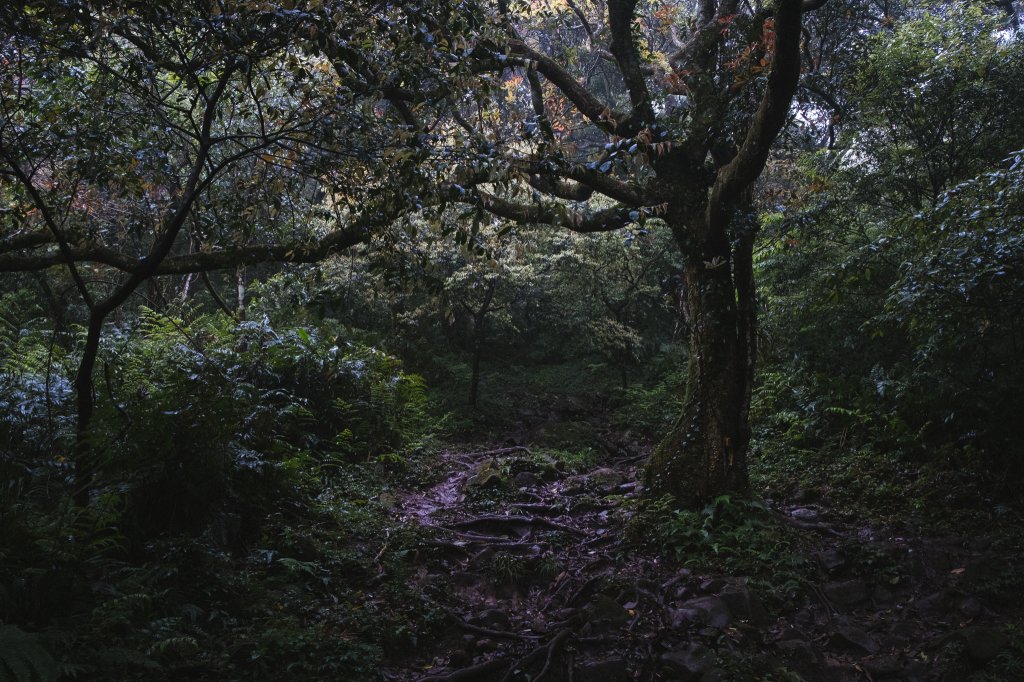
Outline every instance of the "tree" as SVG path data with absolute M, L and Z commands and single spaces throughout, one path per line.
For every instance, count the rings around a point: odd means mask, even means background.
M 752 249 L 758 226 L 750 211 L 751 190 L 767 161 L 772 143 L 785 124 L 799 79 L 802 15 L 825 3 L 778 0 L 772 8 L 744 6 L 732 0 L 685 5 L 616 0 L 588 3 L 567 0 L 563 3 L 501 3 L 486 38 L 473 50 L 473 90 L 451 95 L 453 118 L 466 138 L 464 164 L 451 176 L 450 197 L 515 222 L 556 225 L 580 232 L 610 231 L 658 217 L 666 221 L 685 262 L 686 310 L 691 323 L 689 382 L 683 412 L 647 465 L 645 480 L 650 494 L 672 494 L 682 505 L 705 501 L 725 491 L 747 491 L 748 414 L 756 348 Z
M 869 51 L 850 74 L 844 100 L 848 115 L 834 148 L 803 155 L 796 165 L 803 171 L 783 209 L 767 214 L 764 245 L 759 251 L 758 275 L 765 284 L 766 338 L 774 338 L 762 402 L 779 428 L 770 439 L 806 440 L 802 447 L 829 449 L 828 437 L 837 449 L 874 448 L 878 453 L 932 461 L 952 456 L 965 472 L 975 466 L 998 486 L 1017 479 L 1021 470 L 1010 454 L 1021 436 L 1017 421 L 1009 416 L 1019 410 L 1017 354 L 1020 346 L 1019 167 L 1014 164 L 1024 140 L 1021 115 L 1024 90 L 1018 77 L 1024 57 L 1024 43 L 1006 33 L 999 18 L 976 6 L 950 2 L 929 12 L 916 11 L 865 40 Z
M 394 145 L 390 118 L 376 115 L 380 97 L 336 76 L 310 45 L 328 8 L 314 14 L 245 1 L 218 9 L 205 2 L 181 0 L 157 4 L 122 2 L 6 2 L 0 13 L 0 192 L 6 208 L 0 216 L 0 272 L 31 272 L 63 267 L 84 309 L 85 337 L 76 379 L 79 474 L 86 490 L 94 464 L 89 462 L 89 426 L 95 409 L 94 370 L 101 336 L 113 313 L 156 276 L 188 274 L 261 262 L 313 262 L 368 239 L 373 231 L 407 209 L 401 168 L 387 168 L 380 158 Z M 333 8 L 340 21 L 363 21 L 367 16 L 351 6 L 352 15 Z M 374 48 L 387 50 L 386 40 Z

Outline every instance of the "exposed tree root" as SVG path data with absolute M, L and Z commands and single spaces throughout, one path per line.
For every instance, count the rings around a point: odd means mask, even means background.
M 487 675 L 500 671 L 509 665 L 509 661 L 505 658 L 494 658 L 469 667 L 454 671 L 445 675 L 428 676 L 420 679 L 419 682 L 468 682 L 472 680 L 480 679 Z
M 473 518 L 451 524 L 457 528 L 466 528 L 478 525 L 526 525 L 543 527 L 570 533 L 584 537 L 588 535 L 585 531 L 563 524 L 548 519 L 530 516 L 513 516 L 487 515 Z

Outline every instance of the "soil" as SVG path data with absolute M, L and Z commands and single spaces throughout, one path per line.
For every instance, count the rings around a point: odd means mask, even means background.
M 630 543 L 626 527 L 636 512 L 638 468 L 647 452 L 627 448 L 586 471 L 572 473 L 553 463 L 539 462 L 528 447 L 506 446 L 453 448 L 438 463 L 447 474 L 429 489 L 401 494 L 395 513 L 428 529 L 430 538 L 414 556 L 420 589 L 446 613 L 448 629 L 413 652 L 397 652 L 387 678 L 406 681 L 534 681 L 625 682 L 630 680 L 697 681 L 763 679 L 820 681 L 965 679 L 1007 651 L 1005 624 L 1016 619 L 1017 605 L 996 602 L 981 588 L 1020 558 L 995 557 L 987 537 L 912 537 L 832 519 L 825 504 L 768 503 L 778 522 L 797 529 L 806 558 L 815 562 L 814 577 L 800 584 L 778 584 L 741 575 L 702 575 L 642 544 Z M 865 571 L 863 561 L 878 561 L 886 571 Z

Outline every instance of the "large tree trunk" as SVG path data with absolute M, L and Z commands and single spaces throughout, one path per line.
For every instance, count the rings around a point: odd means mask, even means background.
M 648 462 L 645 474 L 645 484 L 650 496 L 672 495 L 679 506 L 698 506 L 726 493 L 743 495 L 748 493 L 747 452 L 750 439 L 749 412 L 755 353 L 754 294 L 751 258 L 754 230 L 752 225 L 735 231 L 718 230 L 707 236 L 703 248 L 687 260 L 685 303 L 690 326 L 690 349 L 688 383 L 681 414 Z

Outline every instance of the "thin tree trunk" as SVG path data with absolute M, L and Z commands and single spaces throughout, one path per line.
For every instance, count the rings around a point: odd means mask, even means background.
M 246 305 L 245 301 L 246 293 L 246 286 L 244 274 L 244 267 L 240 266 L 236 270 L 236 287 L 237 295 L 236 316 L 238 320 L 243 321 L 246 319 Z
M 481 363 L 482 351 L 484 346 L 486 318 L 489 313 L 495 290 L 495 286 L 492 281 L 488 286 L 485 296 L 480 308 L 474 315 L 474 342 L 471 379 L 469 397 L 469 406 L 476 408 L 478 403 L 479 386 L 481 375 Z
M 84 506 L 88 503 L 93 477 L 96 471 L 96 465 L 87 435 L 95 412 L 95 401 L 93 377 L 103 325 L 108 312 L 101 307 L 91 310 L 87 330 L 86 341 L 75 379 L 77 422 L 75 453 L 76 473 L 79 487 L 74 498 L 77 505 Z

